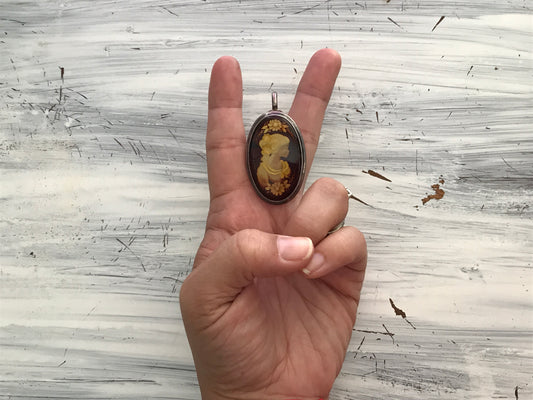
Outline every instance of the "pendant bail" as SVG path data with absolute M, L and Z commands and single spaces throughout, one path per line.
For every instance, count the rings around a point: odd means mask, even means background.
M 274 111 L 278 110 L 278 103 L 277 92 L 273 91 L 275 92 L 272 92 L 272 110 Z

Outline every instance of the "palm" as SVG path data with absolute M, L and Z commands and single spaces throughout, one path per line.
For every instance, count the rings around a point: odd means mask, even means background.
M 222 372 L 221 380 L 245 383 L 251 391 L 265 388 L 265 377 L 271 377 L 268 385 L 283 393 L 297 393 L 301 396 L 328 392 L 340 369 L 355 319 L 358 293 L 362 276 L 357 277 L 355 272 L 351 272 L 353 293 L 342 293 L 342 288 L 334 285 L 342 280 L 330 275 L 320 279 L 309 280 L 299 274 L 282 277 L 257 279 L 253 285 L 248 286 L 228 308 L 217 324 L 217 329 L 210 332 L 213 337 L 225 339 L 221 341 L 214 340 L 208 344 L 210 352 L 216 352 L 224 357 L 228 369 Z M 232 331 L 231 337 L 226 336 L 222 330 Z M 330 327 L 336 327 L 333 335 Z M 273 221 L 262 221 L 267 225 Z M 239 326 L 240 330 L 234 330 L 234 326 Z

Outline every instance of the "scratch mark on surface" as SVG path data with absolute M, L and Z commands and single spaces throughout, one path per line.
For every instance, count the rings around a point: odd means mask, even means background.
M 120 147 L 121 147 L 125 150 L 124 146 L 123 146 L 119 140 L 115 138 L 113 138 L 116 143 L 120 145 Z
M 503 155 L 501 158 L 506 165 L 514 171 L 516 172 L 520 172 L 517 170 L 506 161 L 503 157 Z
M 138 260 L 139 261 L 144 272 L 146 272 L 146 269 L 140 257 L 127 245 L 120 239 L 118 238 L 115 239 L 126 249 L 130 251 Z M 134 237 L 132 241 L 131 239 L 129 243 L 130 245 L 133 243 L 134 239 Z M 118 250 L 121 251 L 123 250 Z
M 391 337 L 393 344 L 395 344 L 395 341 L 393 336 L 395 335 L 389 331 L 385 325 L 386 324 L 382 324 L 382 325 L 384 328 L 386 332 L 386 335 L 390 337 Z
M 194 151 L 194 153 L 204 160 L 207 161 L 207 160 L 206 156 L 202 153 L 198 151 Z
M 355 358 L 357 357 L 358 353 L 362 346 L 365 340 L 366 336 L 363 336 L 363 337 L 359 345 L 356 350 L 354 357 Z
M 162 10 L 163 9 L 172 15 L 173 15 L 179 18 L 179 15 L 174 12 L 170 10 L 166 7 L 165 6 L 161 6 Z
M 401 29 L 403 29 L 402 26 L 401 26 L 391 18 L 389 17 L 387 17 L 389 21 L 396 25 L 397 26 Z
M 326 4 L 330 2 L 330 0 L 325 0 L 327 1 L 322 2 L 310 7 L 305 8 L 294 13 L 291 15 L 295 15 L 303 13 L 314 9 L 324 4 Z
M 388 336 L 394 336 L 395 334 L 388 331 L 387 332 L 373 331 L 369 330 L 353 329 L 353 331 L 357 331 L 357 332 L 373 334 Z
M 441 16 L 437 23 L 434 26 L 431 32 L 433 32 L 440 23 L 444 20 L 445 16 Z
M 14 22 L 20 24 L 24 26 L 26 23 L 22 21 L 14 19 L 2 18 L 0 18 L 0 20 L 5 21 Z

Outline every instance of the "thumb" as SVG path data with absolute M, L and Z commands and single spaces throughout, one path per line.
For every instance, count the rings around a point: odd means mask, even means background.
M 202 263 L 194 268 L 182 285 L 180 292 L 180 303 L 184 320 L 189 316 L 215 318 L 227 309 L 242 290 L 253 282 L 255 278 L 281 276 L 296 272 L 303 269 L 309 262 L 314 248 L 311 239 L 304 237 L 293 237 L 272 234 L 252 229 L 246 229 L 238 232 L 226 240 Z

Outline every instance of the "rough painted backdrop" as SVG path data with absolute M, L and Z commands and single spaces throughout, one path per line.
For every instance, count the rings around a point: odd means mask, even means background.
M 244 121 L 249 125 L 270 106 L 270 90 L 279 92 L 279 107 L 287 110 L 310 55 L 322 46 L 336 48 L 343 56 L 343 66 L 325 118 L 321 141 L 308 182 L 325 175 L 342 181 L 367 205 L 353 201 L 347 221 L 365 232 L 369 249 L 369 265 L 357 323 L 345 364 L 330 398 L 335 399 L 533 399 L 533 212 L 531 203 L 533 192 L 533 4 L 529 1 L 288 0 L 284 1 L 146 0 L 2 0 L 0 4 L 0 399 L 199 399 L 199 390 L 180 316 L 178 293 L 202 237 L 208 202 L 204 142 L 209 74 L 215 58 L 228 53 L 240 59 L 244 81 Z

